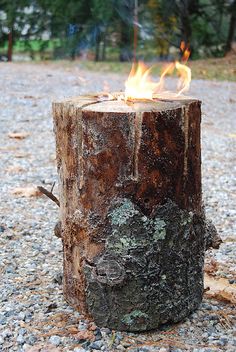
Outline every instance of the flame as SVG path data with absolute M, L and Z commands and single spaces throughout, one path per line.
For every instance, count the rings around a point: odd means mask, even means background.
M 181 53 L 182 52 L 184 52 L 186 46 L 184 41 L 181 41 L 180 46 Z
M 183 93 L 188 91 L 190 87 L 191 77 L 191 69 L 187 66 L 185 65 L 187 62 L 189 58 L 190 54 L 190 50 L 188 46 L 186 46 L 185 42 L 181 41 L 180 48 L 183 54 L 182 55 L 181 61 L 183 62 L 182 64 L 177 61 L 175 64 L 175 66 L 180 76 L 177 87 L 178 92 L 178 96 L 182 94 Z
M 181 41 L 180 48 L 181 52 L 183 53 L 182 56 L 181 61 L 185 63 L 188 61 L 190 54 L 191 53 L 189 47 L 187 46 L 186 45 L 184 41 Z
M 183 93 L 188 91 L 190 87 L 191 77 L 191 69 L 185 65 L 180 63 L 177 61 L 175 64 L 175 66 L 180 76 L 177 86 L 177 90 L 178 90 L 177 96 L 181 95 Z
M 158 82 L 153 81 L 150 73 L 153 67 L 148 68 L 142 61 L 137 64 L 133 64 L 131 71 L 127 80 L 125 83 L 125 100 L 152 100 L 155 98 L 166 98 L 170 97 L 172 98 L 177 97 L 183 93 L 188 91 L 190 86 L 191 78 L 191 69 L 185 65 L 190 55 L 190 51 L 188 46 L 186 46 L 184 42 L 181 42 L 180 47 L 182 54 L 181 63 L 178 61 L 170 64 L 164 69 Z M 174 71 L 175 69 L 179 76 L 176 92 L 170 92 L 165 89 L 165 79 L 167 75 L 171 75 Z
M 135 62 L 132 66 L 128 79 L 125 83 L 125 100 L 131 99 L 152 100 L 153 98 L 153 93 L 157 87 L 159 83 L 157 83 L 153 82 L 150 76 L 150 74 L 151 68 L 148 68 L 143 62 L 139 62 L 136 66 Z

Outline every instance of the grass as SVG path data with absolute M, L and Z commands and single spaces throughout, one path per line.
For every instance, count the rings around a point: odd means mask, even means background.
M 189 66 L 192 71 L 192 78 L 195 79 L 221 80 L 236 81 L 236 56 L 232 56 L 227 58 L 220 58 L 200 60 L 190 61 Z M 109 62 L 99 62 L 85 61 L 81 61 L 80 64 L 82 68 L 87 69 L 91 71 L 102 72 L 111 72 L 124 74 L 128 74 L 131 67 L 131 63 Z M 162 68 L 165 63 L 161 62 L 157 62 L 154 66 L 152 71 L 154 75 L 160 75 Z
M 188 64 L 192 71 L 192 78 L 195 79 L 221 80 L 236 81 L 236 55 L 232 55 L 226 58 L 212 58 L 201 60 L 194 60 L 189 62 Z M 131 63 L 122 63 L 114 60 L 114 61 L 97 62 L 77 60 L 75 61 L 64 60 L 48 61 L 67 67 L 72 67 L 74 65 L 79 63 L 80 67 L 91 71 L 102 72 L 111 72 L 126 75 L 130 72 L 131 67 Z M 35 54 L 35 58 L 39 63 L 42 57 L 40 56 L 38 51 L 43 41 L 33 40 L 31 42 L 32 49 Z M 17 41 L 14 48 L 14 54 L 21 53 L 28 55 L 25 51 L 25 41 Z M 163 62 L 156 62 L 152 71 L 153 75 L 157 75 L 159 76 L 165 63 Z M 53 41 L 51 40 L 47 49 L 49 53 L 48 60 L 52 55 L 52 49 L 60 43 L 57 40 Z M 113 58 L 114 56 L 110 50 L 109 57 Z M 1 49 L 6 51 L 6 47 L 2 47 Z

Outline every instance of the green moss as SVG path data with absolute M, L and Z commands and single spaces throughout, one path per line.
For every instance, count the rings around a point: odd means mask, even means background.
M 157 217 L 154 221 L 154 230 L 155 230 L 153 235 L 153 239 L 156 240 L 161 240 L 165 239 L 166 235 L 166 228 L 165 230 L 166 225 L 165 221 L 164 221 Z
M 184 214 L 182 215 L 181 224 L 183 226 L 187 225 L 191 223 L 193 218 L 193 215 L 190 211 L 188 214 Z
M 123 199 L 111 210 L 108 216 L 111 224 L 111 235 L 107 239 L 106 244 L 106 248 L 118 254 L 127 254 L 132 249 L 140 247 L 146 247 L 151 245 L 166 238 L 166 222 L 159 217 L 151 218 L 145 215 L 139 210 L 135 206 L 129 199 Z
M 139 319 L 143 319 L 146 320 L 148 319 L 148 315 L 145 313 L 139 310 L 133 310 L 131 313 L 127 314 L 123 317 L 122 321 L 125 325 L 129 325 L 130 326 L 135 325 L 135 321 Z
M 116 225 L 120 226 L 126 223 L 128 219 L 132 218 L 135 215 L 139 213 L 138 210 L 135 209 L 133 203 L 128 199 L 123 199 L 122 204 L 118 207 L 113 210 L 109 215 L 112 225 Z

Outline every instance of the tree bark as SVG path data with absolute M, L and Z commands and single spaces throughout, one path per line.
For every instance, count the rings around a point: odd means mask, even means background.
M 96 38 L 95 51 L 95 62 L 98 62 L 100 58 L 100 39 L 98 38 Z
M 97 324 L 120 330 L 137 331 L 153 329 L 164 323 L 179 321 L 196 309 L 201 301 L 203 292 L 203 269 L 206 241 L 211 242 L 211 226 L 207 227 L 202 206 L 200 128 L 201 117 L 200 102 L 196 100 L 163 101 L 146 103 L 125 103 L 121 101 L 110 101 L 98 102 L 96 98 L 81 97 L 76 99 L 53 104 L 54 123 L 56 138 L 58 172 L 60 177 L 60 215 L 64 254 L 64 293 L 67 301 L 88 316 L 93 317 Z
M 11 62 L 12 60 L 13 44 L 13 34 L 11 29 L 8 35 L 8 50 L 7 54 L 8 62 Z
M 102 51 L 102 55 L 101 60 L 104 61 L 106 60 L 106 54 L 107 38 L 107 28 L 106 28 L 103 33 L 103 42 Z
M 131 61 L 133 58 L 133 53 L 131 47 L 132 49 L 133 36 L 131 31 L 131 27 L 126 23 L 127 22 L 121 21 L 120 28 L 120 53 L 119 60 L 122 62 Z
M 176 2 L 177 8 L 178 9 L 177 16 L 178 16 L 180 20 L 181 40 L 185 42 L 186 47 L 191 47 L 191 52 L 193 52 L 193 48 L 191 46 L 192 28 L 191 19 L 191 15 L 197 11 L 198 6 L 198 2 L 194 0 L 183 0 L 185 1 L 180 1 Z

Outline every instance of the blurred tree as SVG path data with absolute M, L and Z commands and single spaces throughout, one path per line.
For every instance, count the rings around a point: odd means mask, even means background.
M 111 1 L 97 0 L 91 0 L 91 19 L 89 19 L 89 20 L 93 26 L 94 25 L 96 29 L 95 44 L 95 61 L 99 61 L 100 60 L 104 61 L 106 58 L 106 46 L 107 34 L 108 28 L 111 23 L 113 18 L 114 18 L 114 9 Z M 102 53 L 101 50 L 101 43 L 102 45 Z
M 7 47 L 8 60 L 11 61 L 14 44 L 25 48 L 34 58 L 35 49 L 42 53 L 41 58 L 50 44 L 50 48 L 56 47 L 58 57 L 69 57 L 73 59 L 82 51 L 87 52 L 90 48 L 94 49 L 96 61 L 106 59 L 106 50 L 107 46 L 115 45 L 113 52 L 119 52 L 119 60 L 124 61 L 136 59 L 137 42 L 142 43 L 143 48 L 149 48 L 153 46 L 158 49 L 160 57 L 164 58 L 168 56 L 170 45 L 178 46 L 182 39 L 187 45 L 191 44 L 191 50 L 196 58 L 200 50 L 215 55 L 223 54 L 224 48 L 226 53 L 230 50 L 235 37 L 236 17 L 236 0 L 76 0 L 20 0 L 14 1 L 0 0 L 0 45 Z M 35 45 L 37 41 L 37 50 Z
M 194 54 L 199 51 L 199 47 L 203 49 L 206 56 L 212 55 L 215 56 L 222 56 L 225 45 L 227 38 L 227 23 L 229 20 L 229 4 L 233 0 L 199 0 L 198 4 L 195 9 L 193 13 L 191 18 L 192 30 L 192 37 L 191 41 Z
M 135 0 L 119 0 L 117 1 L 113 0 L 114 10 L 115 8 L 116 13 L 117 29 L 119 33 L 119 39 L 118 44 L 120 49 L 120 53 L 119 57 L 120 61 L 128 61 L 132 60 L 133 56 L 133 50 L 132 52 L 133 44 L 133 32 L 134 16 L 135 4 Z
M 161 58 L 165 58 L 166 59 L 169 53 L 169 47 L 173 37 L 173 33 L 177 30 L 177 18 L 174 12 L 174 1 L 154 0 L 148 0 L 148 6 L 155 29 L 154 35 L 157 49 L 159 54 Z
M 62 56 L 67 55 L 73 60 L 80 49 L 79 43 L 83 36 L 88 21 L 91 17 L 91 11 L 90 9 L 91 1 L 81 0 L 77 1 L 73 0 L 56 0 L 52 1 L 48 0 L 38 0 L 44 10 L 50 12 L 50 24 L 51 38 L 59 38 L 62 44 L 61 52 Z
M 225 54 L 226 54 L 231 51 L 232 47 L 233 40 L 234 40 L 236 24 L 236 0 L 235 0 L 230 4 L 229 9 L 230 17 L 230 21 L 229 26 L 227 39 L 225 49 Z
M 187 46 L 190 47 L 191 43 L 192 31 L 192 15 L 196 14 L 198 12 L 200 1 L 198 0 L 177 0 L 175 1 L 176 7 L 176 11 L 179 15 L 180 24 L 181 40 L 182 41 L 184 41 Z
M 12 61 L 13 43 L 20 35 L 25 25 L 25 20 L 24 22 L 25 15 L 23 11 L 24 7 L 26 6 L 27 2 L 26 0 L 12 1 L 4 0 L 0 0 L 0 7 L 1 15 L 0 19 L 1 41 L 3 42 L 8 41 L 8 46 L 7 55 L 8 61 Z
M 118 44 L 120 49 L 120 53 L 119 57 L 120 61 L 129 61 L 133 59 L 136 59 L 138 42 L 139 36 L 139 32 L 142 27 L 141 19 L 145 11 L 148 0 L 113 0 L 114 7 L 115 11 L 114 16 L 114 23 L 117 23 L 116 29 L 119 35 L 119 39 Z

